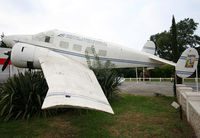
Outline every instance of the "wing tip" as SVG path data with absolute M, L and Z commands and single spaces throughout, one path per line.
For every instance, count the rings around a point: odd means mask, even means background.
M 49 109 L 47 107 L 43 107 L 42 105 L 41 109 L 44 110 Z

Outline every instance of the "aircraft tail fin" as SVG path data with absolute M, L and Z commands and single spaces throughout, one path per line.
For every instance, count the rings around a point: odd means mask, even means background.
M 199 56 L 197 50 L 193 48 L 189 48 L 187 49 L 183 52 L 176 65 L 176 73 L 179 77 L 184 78 L 191 76 L 197 68 Z
M 145 44 L 142 50 L 144 52 L 154 55 L 155 53 L 155 45 L 153 41 L 149 41 L 149 39 Z

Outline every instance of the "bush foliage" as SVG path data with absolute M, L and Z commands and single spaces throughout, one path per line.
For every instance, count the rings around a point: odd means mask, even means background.
M 100 85 L 104 92 L 104 93 L 108 100 L 110 100 L 114 97 L 113 96 L 117 95 L 118 86 L 120 85 L 120 81 L 121 77 L 119 77 L 119 75 L 114 69 L 115 65 L 108 60 L 104 61 L 101 61 L 99 56 L 97 54 L 94 47 L 92 45 L 91 49 L 92 55 L 91 57 L 88 53 L 88 51 L 86 51 L 86 57 L 88 65 L 88 66 L 92 71 L 93 69 L 94 74 L 95 74 L 98 81 Z
M 165 78 L 169 78 L 173 76 L 174 74 L 174 67 L 170 65 L 163 65 L 165 66 L 156 67 L 153 69 L 148 70 L 149 73 L 151 78 L 161 78 L 159 77 Z M 134 68 L 119 68 L 114 70 L 116 70 L 116 71 L 124 77 L 127 78 L 136 78 L 136 69 Z M 143 68 L 137 68 L 138 78 L 140 74 L 143 70 Z
M 19 75 L 15 75 L 7 80 L 5 83 L 0 86 L 0 115 L 2 119 L 6 121 L 12 119 L 28 119 L 33 116 L 48 116 L 56 113 L 56 110 L 41 110 L 41 108 L 42 104 L 47 92 L 48 88 L 46 81 L 42 72 L 25 72 L 24 74 L 22 73 L 17 74 Z

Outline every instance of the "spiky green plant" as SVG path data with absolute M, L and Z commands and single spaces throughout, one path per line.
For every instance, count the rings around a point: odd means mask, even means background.
M 92 46 L 91 48 L 92 52 L 92 56 L 88 54 L 88 51 L 85 51 L 85 56 L 87 60 L 88 66 L 91 70 L 93 70 L 99 83 L 100 84 L 102 89 L 103 89 L 104 93 L 108 100 L 111 100 L 115 94 L 116 96 L 117 94 L 118 87 L 121 83 L 120 82 L 121 77 L 119 75 L 113 68 L 115 68 L 115 65 L 108 60 L 104 61 L 101 61 L 100 58 L 96 52 L 94 47 Z
M 51 115 L 56 113 L 56 111 L 54 110 L 44 110 L 46 111 L 41 110 L 41 108 L 42 104 L 47 92 L 48 88 L 46 81 L 42 72 L 25 72 L 24 74 L 22 73 L 17 74 L 19 75 L 15 75 L 7 80 L 7 81 L 0 86 L 0 113 L 1 119 L 5 120 L 6 121 L 12 119 L 29 119 L 30 117 L 37 116 L 46 116 Z

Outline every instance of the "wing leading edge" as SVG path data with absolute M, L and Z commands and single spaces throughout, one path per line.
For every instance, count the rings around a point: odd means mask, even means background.
M 80 108 L 91 109 L 98 110 L 114 114 L 114 113 L 101 88 L 92 70 L 91 70 L 85 66 L 71 59 L 58 54 L 52 51 L 48 51 L 48 56 L 44 57 L 39 57 L 39 61 L 47 82 L 49 89 L 43 103 L 42 108 L 42 109 L 53 108 L 67 107 Z

